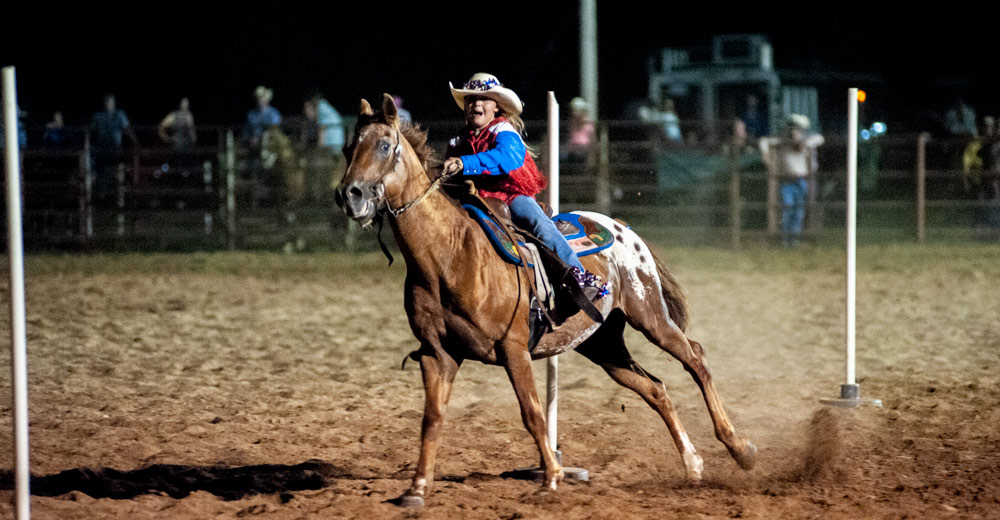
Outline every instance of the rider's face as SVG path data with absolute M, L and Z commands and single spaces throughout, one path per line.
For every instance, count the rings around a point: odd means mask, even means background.
M 496 101 L 483 96 L 471 95 L 465 96 L 465 111 L 468 123 L 476 128 L 483 128 L 495 118 L 499 109 Z

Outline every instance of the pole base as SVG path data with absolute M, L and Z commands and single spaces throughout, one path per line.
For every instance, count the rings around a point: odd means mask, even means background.
M 835 399 L 820 399 L 821 404 L 851 408 L 866 405 L 877 407 L 882 407 L 882 401 L 879 399 L 860 399 L 860 389 L 858 384 L 842 384 L 841 387 L 840 397 Z
M 544 477 L 544 471 L 539 467 L 532 467 L 528 468 L 521 468 L 502 473 L 500 477 L 524 480 L 534 480 L 541 481 Z M 580 468 L 563 466 L 564 479 L 573 480 L 584 482 L 589 481 L 589 474 L 588 470 Z M 555 452 L 557 460 L 562 463 L 561 451 L 557 450 Z

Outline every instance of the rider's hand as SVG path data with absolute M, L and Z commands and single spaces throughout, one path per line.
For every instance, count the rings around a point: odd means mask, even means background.
M 463 171 L 464 165 L 461 159 L 457 157 L 452 157 L 445 160 L 443 164 L 442 173 L 445 175 L 456 173 Z

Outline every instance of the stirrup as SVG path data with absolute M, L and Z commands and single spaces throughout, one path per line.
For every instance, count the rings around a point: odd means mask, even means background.
M 584 291 L 584 294 L 592 301 L 596 301 L 606 296 L 610 293 L 608 283 L 602 282 L 598 276 L 583 269 L 573 266 L 571 271 L 575 280 Z

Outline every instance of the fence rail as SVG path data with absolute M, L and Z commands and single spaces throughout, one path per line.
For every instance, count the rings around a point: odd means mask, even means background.
M 91 147 L 84 130 L 77 150 L 24 149 L 25 239 L 29 246 L 98 248 L 115 247 L 173 249 L 224 249 L 278 247 L 287 242 L 288 228 L 293 225 L 311 243 L 336 248 L 359 244 L 354 228 L 332 205 L 330 198 L 315 197 L 291 216 L 279 206 L 281 182 L 252 174 L 253 154 L 241 146 L 229 128 L 217 127 L 199 131 L 199 145 L 182 155 L 158 146 L 136 146 L 113 159 L 111 191 L 98 168 L 108 168 Z M 774 192 L 775 172 L 768 171 L 755 149 L 709 144 L 668 146 L 647 126 L 611 120 L 599 125 L 597 143 L 586 161 L 563 162 L 560 190 L 564 208 L 600 211 L 648 227 L 659 227 L 701 242 L 726 240 L 736 248 L 746 239 L 767 240 L 776 234 L 777 201 Z M 971 171 L 961 163 L 968 140 L 932 139 L 925 134 L 882 137 L 861 144 L 859 171 L 859 225 L 893 230 L 918 242 L 959 231 L 968 236 L 997 236 L 1000 222 L 1000 177 L 993 172 Z M 820 168 L 810 180 L 812 198 L 807 210 L 807 236 L 842 229 L 845 207 L 846 141 L 832 137 L 819 151 Z M 431 146 L 443 151 L 445 130 L 453 123 L 428 123 Z M 528 122 L 529 136 L 544 135 L 542 124 Z M 534 150 L 546 150 L 545 142 L 528 139 Z

